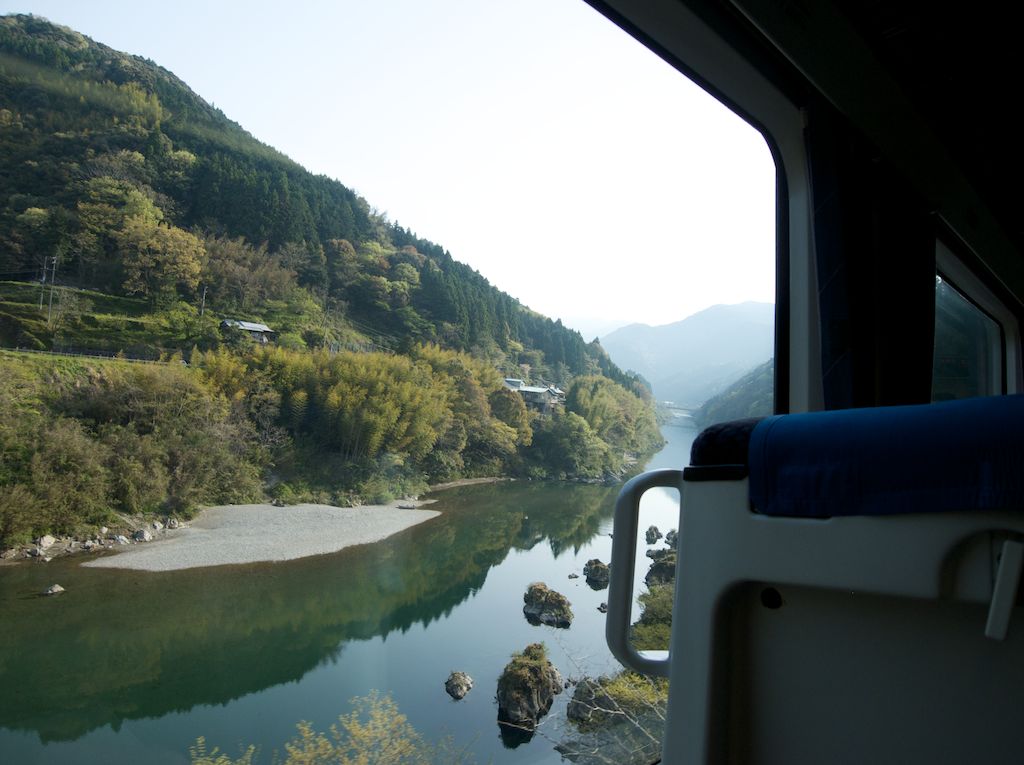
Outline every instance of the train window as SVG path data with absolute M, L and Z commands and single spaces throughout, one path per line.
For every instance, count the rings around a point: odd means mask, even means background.
M 933 366 L 932 399 L 936 401 L 999 393 L 1002 388 L 1001 330 L 998 324 L 965 296 L 940 274 L 936 276 L 935 308 L 936 312 Z
M 382 502 L 437 486 L 437 516 L 380 540 L 295 560 L 157 572 L 85 567 L 72 560 L 0 568 L 0 675 L 21 692 L 0 697 L 0 760 L 12 762 L 293 762 L 321 743 L 357 759 L 387 740 L 404 748 L 408 761 L 522 763 L 650 763 L 658 759 L 667 707 L 668 681 L 626 673 L 605 645 L 613 505 L 621 481 L 642 468 L 682 468 L 702 425 L 772 412 L 775 395 L 776 295 L 781 318 L 778 369 L 784 404 L 809 409 L 813 358 L 810 248 L 790 245 L 811 228 L 785 194 L 804 190 L 802 116 L 742 61 L 713 60 L 757 99 L 745 121 L 583 3 L 298 3 L 285 14 L 254 3 L 242 15 L 214 2 L 203 17 L 112 13 L 35 0 L 32 7 L 81 32 L 61 31 L 38 19 L 0 17 L 0 145 L 25 149 L 17 178 L 0 181 L 0 211 L 22 228 L 0 233 L 0 267 L 15 250 L 33 278 L 47 248 L 73 229 L 60 246 L 105 288 L 60 307 L 62 332 L 118 345 L 167 330 L 214 346 L 221 319 L 229 326 L 218 361 L 169 366 L 168 384 L 232 421 L 208 437 L 226 448 L 212 497 L 261 499 L 249 453 L 275 454 L 269 490 L 276 504 Z M 640 651 L 668 649 L 680 515 L 679 491 L 659 488 L 645 495 L 636 547 L 631 635 Z M 116 272 L 135 224 L 130 259 L 155 231 L 180 238 L 202 275 L 193 292 L 165 308 L 118 294 Z M 57 268 L 46 283 L 0 283 L 1 318 L 20 312 L 47 339 L 61 321 L 41 323 L 37 300 L 46 292 L 72 295 L 70 269 Z M 143 437 L 98 409 L 90 425 L 69 425 L 76 446 L 97 433 L 123 451 Z M 158 366 L 131 366 L 151 380 L 159 416 L 185 427 L 164 403 Z M 97 515 L 116 470 L 93 453 Z M 340 737 L 295 740 L 298 720 Z M 140 479 L 152 496 L 130 505 L 162 507 L 160 481 Z M 785 127 L 786 143 L 770 145 L 753 124 Z M 52 478 L 35 478 L 25 457 L 26 484 L 56 496 Z M 64 600 L 25 597 L 58 583 L 74 596 Z M 211 380 L 222 361 L 232 369 L 229 395 Z M 281 530 L 303 511 L 264 509 Z M 17 437 L 30 453 L 38 422 L 27 418 Z M 11 54 L 12 28 L 39 30 Z M 0 370 L 0 398 L 22 383 Z M 392 209 L 404 226 L 372 210 L 370 202 Z M 203 435 L 191 434 L 187 450 L 206 449 Z M 178 486 L 167 504 L 192 503 Z M 706 38 L 689 21 L 671 28 Z M 18 50 L 37 57 L 16 71 Z M 101 532 L 112 552 L 120 531 Z M 167 68 L 117 51 L 134 50 Z
M 935 323 L 932 388 L 932 400 L 937 401 L 1014 392 L 1018 389 L 1019 365 L 1017 321 L 1012 314 L 990 289 L 944 246 L 941 242 L 936 250 Z

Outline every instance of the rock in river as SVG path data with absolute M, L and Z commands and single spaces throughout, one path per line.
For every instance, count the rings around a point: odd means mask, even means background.
M 498 680 L 497 699 L 499 707 L 498 722 L 526 731 L 533 731 L 541 717 L 550 710 L 555 695 L 561 693 L 564 679 L 548 659 L 543 643 L 535 643 L 526 647 L 522 653 L 514 654 L 511 661 L 507 664 Z
M 151 532 L 147 529 L 140 529 L 135 531 L 133 535 L 133 540 L 140 542 L 147 542 L 152 540 L 153 536 Z
M 45 595 L 56 595 L 65 592 L 65 588 L 58 584 L 53 584 L 42 593 Z
M 543 583 L 532 583 L 524 595 L 524 604 L 523 612 L 531 623 L 539 623 L 557 627 L 568 628 L 573 618 L 573 614 L 568 599 L 563 595 L 549 588 Z
M 466 673 L 459 671 L 453 671 L 445 683 L 445 690 L 454 700 L 462 700 L 473 687 L 473 679 Z
M 649 586 L 672 583 L 675 578 L 677 555 L 676 550 L 672 549 L 647 551 L 647 557 L 651 558 L 653 562 L 645 578 L 645 583 Z
M 595 589 L 603 589 L 608 587 L 610 576 L 609 566 L 598 559 L 591 559 L 586 564 L 583 570 L 588 584 Z

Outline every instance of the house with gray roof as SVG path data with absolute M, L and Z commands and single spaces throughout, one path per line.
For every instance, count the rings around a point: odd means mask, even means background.
M 240 320 L 230 319 L 226 319 L 220 322 L 221 329 L 230 328 L 237 329 L 249 335 L 252 339 L 261 344 L 267 344 L 272 338 L 275 332 L 265 324 Z

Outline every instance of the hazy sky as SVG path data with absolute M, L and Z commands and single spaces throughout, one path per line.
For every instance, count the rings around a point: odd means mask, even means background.
M 313 171 L 340 180 L 393 220 L 438 243 L 529 306 L 582 330 L 587 338 L 629 322 L 667 324 L 714 304 L 774 298 L 774 167 L 764 139 L 731 113 L 580 0 L 296 0 L 282 3 L 220 1 L 151 3 L 134 0 L 0 0 L 3 13 L 30 12 L 72 27 L 109 46 L 149 58 L 173 72 L 248 131 Z

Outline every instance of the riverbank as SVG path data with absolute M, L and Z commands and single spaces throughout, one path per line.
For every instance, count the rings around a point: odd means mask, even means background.
M 0 557 L 0 567 L 33 561 L 48 562 L 54 558 L 83 554 L 104 555 L 82 565 L 93 567 L 164 571 L 210 566 L 290 560 L 335 552 L 350 546 L 375 542 L 436 516 L 437 512 L 417 510 L 420 506 L 437 501 L 402 499 L 385 504 L 344 507 L 306 503 L 282 507 L 265 504 L 213 506 L 205 509 L 195 518 L 177 528 L 169 528 L 149 517 L 118 515 L 115 529 L 102 528 L 98 535 L 83 539 L 69 536 L 52 539 L 49 544 L 28 544 L 5 550 Z M 428 491 L 437 492 L 464 486 L 512 481 L 511 477 L 484 477 L 463 479 L 432 485 Z M 141 540 L 135 534 L 143 529 L 149 532 Z
M 407 528 L 437 516 L 438 512 L 418 508 L 427 501 L 401 500 L 389 504 L 343 508 L 326 505 L 303 504 L 282 508 L 266 504 L 217 506 L 204 509 L 187 527 L 169 532 L 159 540 L 123 548 L 116 553 L 84 562 L 82 566 L 150 571 L 168 571 L 224 565 L 283 561 L 336 552 L 348 547 L 380 541 Z

